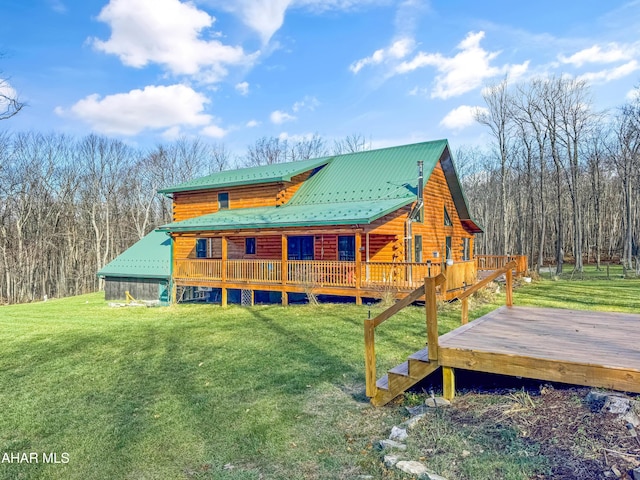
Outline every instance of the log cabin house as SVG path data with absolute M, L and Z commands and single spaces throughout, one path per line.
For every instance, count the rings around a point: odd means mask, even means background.
M 364 298 L 401 297 L 421 284 L 426 276 L 435 276 L 446 269 L 447 283 L 441 295 L 448 298 L 475 281 L 476 267 L 473 257 L 474 234 L 483 232 L 471 218 L 446 139 L 421 143 L 294 162 L 219 172 L 159 191 L 173 201 L 173 222 L 159 228 L 171 237 L 171 269 L 172 301 L 199 298 L 225 305 L 229 299 L 249 303 L 259 300 L 289 302 L 289 295 L 306 294 L 355 297 L 357 304 Z

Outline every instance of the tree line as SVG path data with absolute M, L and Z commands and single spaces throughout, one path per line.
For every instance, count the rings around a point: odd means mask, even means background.
M 349 136 L 330 145 L 317 135 L 296 140 L 263 137 L 249 146 L 245 157 L 235 158 L 222 143 L 208 144 L 199 139 L 182 139 L 146 150 L 134 148 L 117 139 L 94 135 L 77 138 L 57 133 L 45 134 L 35 132 L 11 133 L 0 133 L 0 304 L 32 301 L 45 297 L 60 297 L 95 291 L 102 287 L 95 273 L 131 245 L 155 228 L 171 221 L 171 200 L 155 192 L 160 188 L 181 183 L 202 175 L 240 166 L 252 166 L 305 159 L 366 148 L 368 144 L 362 135 Z
M 486 107 L 476 110 L 476 120 L 486 127 L 493 140 L 489 148 L 461 148 L 454 156 L 473 218 L 485 229 L 476 241 L 476 253 L 499 254 L 527 254 L 533 269 L 552 263 L 559 274 L 567 260 L 579 271 L 585 262 L 619 261 L 629 268 L 638 267 L 638 233 L 640 229 L 640 96 L 636 95 L 627 104 L 608 112 L 594 111 L 587 83 L 563 77 L 538 79 L 512 85 L 506 80 L 483 90 Z M 134 148 L 116 139 L 95 135 L 78 138 L 56 133 L 4 133 L 0 133 L 0 303 L 11 303 L 91 292 L 101 287 L 95 272 L 151 230 L 171 220 L 171 200 L 156 193 L 157 189 L 230 168 L 278 163 L 371 149 L 371 142 L 358 133 L 330 143 L 318 135 L 297 139 L 261 137 L 248 147 L 243 157 L 233 157 L 223 143 L 208 144 L 199 139 L 182 139 L 145 150 Z
M 511 84 L 506 80 L 484 89 L 485 107 L 475 110 L 476 120 L 486 127 L 493 140 L 491 147 L 484 149 L 463 149 L 457 153 L 457 164 L 461 166 L 463 183 L 472 213 L 485 230 L 476 243 L 477 252 L 497 254 L 520 253 L 528 255 L 531 267 L 537 269 L 546 264 L 553 264 L 558 275 L 567 261 L 575 271 L 582 271 L 585 262 L 595 263 L 599 269 L 603 260 L 620 262 L 627 268 L 638 267 L 640 220 L 639 212 L 640 166 L 640 87 L 625 105 L 609 111 L 595 111 L 587 82 L 565 77 L 552 77 Z

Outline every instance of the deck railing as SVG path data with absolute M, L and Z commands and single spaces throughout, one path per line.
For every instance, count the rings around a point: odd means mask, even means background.
M 422 285 L 372 319 L 366 319 L 364 323 L 365 369 L 366 395 L 371 398 L 375 397 L 378 392 L 376 370 L 375 337 L 375 330 L 378 326 L 409 305 L 423 297 L 425 302 L 426 326 L 426 332 L 429 361 L 437 363 L 439 359 L 438 320 L 436 300 L 436 287 L 440 285 L 447 285 L 449 281 L 448 276 L 451 270 L 444 274 L 440 274 L 435 277 L 427 277 L 423 279 Z M 517 266 L 517 261 L 510 261 L 481 281 L 477 283 L 455 297 L 462 302 L 461 315 L 461 324 L 468 324 L 468 298 L 473 294 L 501 275 L 506 275 L 506 291 L 505 304 L 509 307 L 513 305 L 513 271 Z M 452 398 L 452 370 L 443 368 L 445 379 L 443 387 L 445 398 Z
M 355 272 L 356 266 L 355 262 L 343 261 L 287 261 L 288 271 L 287 283 L 291 284 L 309 286 L 356 287 L 356 277 Z
M 218 259 L 189 259 L 187 260 L 177 260 L 173 274 L 174 278 L 185 279 L 194 279 L 208 281 L 218 281 L 222 279 L 222 261 Z
M 475 259 L 477 264 L 477 271 L 495 271 L 504 268 L 507 263 L 511 262 L 515 262 L 514 270 L 518 276 L 524 275 L 528 271 L 527 256 L 525 255 L 476 255 Z
M 369 290 L 390 289 L 401 291 L 411 290 L 424 283 L 424 277 L 435 277 L 442 273 L 446 273 L 447 281 L 443 288 L 447 292 L 463 289 L 475 282 L 476 276 L 476 263 L 473 261 L 459 262 L 449 266 L 438 264 L 395 262 L 360 262 L 360 288 Z M 290 260 L 286 262 L 286 283 L 290 285 L 316 287 L 329 287 L 356 288 L 358 279 L 356 274 L 357 264 L 352 261 Z M 235 283 L 278 284 L 282 283 L 283 278 L 282 262 L 279 260 L 240 259 L 226 261 L 225 281 Z M 221 282 L 223 272 L 221 259 L 180 259 L 175 261 L 174 277 L 182 281 L 194 280 L 208 282 Z
M 282 262 L 279 260 L 227 260 L 227 280 L 237 282 L 281 283 L 281 266 Z

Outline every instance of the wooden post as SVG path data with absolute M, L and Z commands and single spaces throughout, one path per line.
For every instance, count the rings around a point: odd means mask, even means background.
M 364 321 L 365 362 L 366 395 L 372 399 L 377 394 L 376 378 L 376 368 L 375 345 L 375 329 L 374 322 L 369 319 Z
M 466 297 L 461 300 L 461 324 L 464 325 L 468 323 L 468 297 Z
M 227 237 L 222 235 L 221 240 L 221 280 L 222 284 L 221 293 L 221 306 L 226 307 L 228 303 L 228 298 L 226 285 L 227 275 L 227 264 L 228 246 Z
M 438 361 L 438 331 L 436 295 L 436 277 L 426 277 L 424 286 L 425 290 L 425 307 L 426 313 L 427 333 L 428 355 L 430 361 Z
M 286 235 L 282 233 L 281 240 L 281 284 L 283 285 L 281 299 L 283 307 L 284 306 L 288 305 L 288 294 L 285 285 L 287 284 L 288 276 L 288 239 Z
M 362 243 L 361 232 L 356 230 L 355 235 L 355 277 L 356 299 L 356 304 L 361 306 L 362 302 L 362 298 L 359 293 L 361 286 L 361 260 L 362 254 L 361 249 Z
M 512 291 L 513 283 L 513 275 L 512 270 L 510 267 L 506 272 L 506 305 L 509 307 L 513 306 L 513 295 Z
M 442 366 L 443 382 L 443 395 L 444 399 L 448 400 L 452 400 L 455 396 L 455 373 L 453 367 L 446 367 Z

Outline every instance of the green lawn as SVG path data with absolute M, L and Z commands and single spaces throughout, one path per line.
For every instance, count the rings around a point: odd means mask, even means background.
M 0 463 L 0 478 L 13 479 L 268 479 L 348 479 L 364 473 L 388 479 L 373 445 L 406 415 L 399 406 L 371 409 L 364 396 L 363 321 L 370 307 L 350 305 L 228 307 L 198 305 L 158 308 L 109 308 L 100 293 L 43 303 L 0 307 L 0 456 L 5 452 L 39 452 L 39 464 Z M 515 295 L 516 304 L 548 304 L 584 309 L 603 304 L 606 309 L 640 310 L 640 282 L 544 282 L 523 288 Z M 407 355 L 425 346 L 424 308 L 410 307 L 377 329 L 378 372 L 404 361 Z M 440 314 L 440 334 L 459 324 L 459 307 L 445 306 Z M 42 464 L 42 452 L 68 453 L 69 463 Z M 495 307 L 490 303 L 471 310 L 472 319 Z M 372 316 L 382 309 L 374 305 Z

